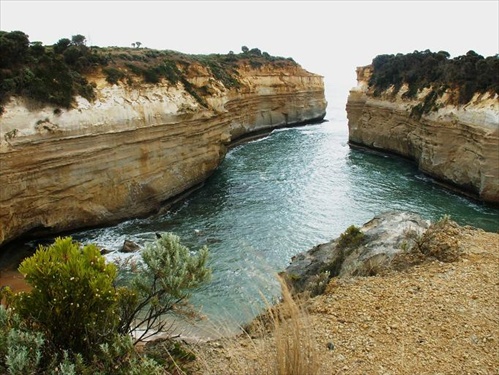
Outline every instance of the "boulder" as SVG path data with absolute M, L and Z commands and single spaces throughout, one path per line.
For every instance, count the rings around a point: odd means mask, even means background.
M 125 240 L 122 248 L 120 251 L 120 252 L 125 253 L 130 253 L 138 251 L 140 248 L 140 246 L 134 242 L 129 240 Z
M 353 240 L 349 238 L 350 234 L 346 231 L 339 237 L 329 242 L 318 245 L 309 250 L 294 256 L 284 272 L 284 276 L 296 292 L 304 291 L 312 283 L 316 282 L 321 274 L 327 273 L 327 279 L 337 276 L 341 277 L 374 275 L 381 270 L 390 268 L 390 264 L 395 255 L 411 250 L 415 237 L 422 235 L 430 226 L 430 222 L 419 215 L 411 212 L 401 211 L 381 213 L 366 223 L 359 229 L 360 234 Z

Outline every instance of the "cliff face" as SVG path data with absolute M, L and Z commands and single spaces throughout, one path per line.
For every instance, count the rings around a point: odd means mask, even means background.
M 389 90 L 378 97 L 374 97 L 372 92 L 368 87 L 368 81 L 371 74 L 370 67 L 357 68 L 357 77 L 358 85 L 350 91 L 346 107 L 349 127 L 349 140 L 351 144 L 395 153 L 416 161 L 420 170 L 445 184 L 482 201 L 499 204 L 499 102 L 498 97 L 486 94 L 480 96 L 476 95 L 471 102 L 464 106 L 449 105 L 449 92 L 437 101 L 439 109 L 424 115 L 419 119 L 411 118 L 411 110 L 415 105 L 420 104 L 426 93 L 422 91 L 415 100 L 401 99 L 407 88 L 403 88 L 393 97 Z
M 29 102 L 21 98 L 12 98 L 0 120 L 0 245 L 24 234 L 54 233 L 83 227 L 107 224 L 153 212 L 167 201 L 203 182 L 222 161 L 228 145 L 237 138 L 255 131 L 323 119 L 326 107 L 322 77 L 308 72 L 294 64 L 274 66 L 270 63 L 256 68 L 242 65 L 238 68 L 240 87 L 228 89 L 201 65 L 191 65 L 187 77 L 192 87 L 204 89 L 203 98 L 208 105 L 204 107 L 179 83 L 175 86 L 165 82 L 157 84 L 110 85 L 98 74 L 89 78 L 96 86 L 97 99 L 91 103 L 78 96 L 76 108 L 64 110 Z

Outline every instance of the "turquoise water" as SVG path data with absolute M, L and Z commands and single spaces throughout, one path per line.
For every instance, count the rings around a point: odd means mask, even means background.
M 419 172 L 413 163 L 400 158 L 351 149 L 347 144 L 348 134 L 344 110 L 332 108 L 328 110 L 327 123 L 277 130 L 266 137 L 234 148 L 204 186 L 171 212 L 145 219 L 128 221 L 113 227 L 75 233 L 73 237 L 84 242 L 93 242 L 110 250 L 118 249 L 126 238 L 141 244 L 154 240 L 156 232 L 170 231 L 180 236 L 184 244 L 194 251 L 206 244 L 210 250 L 210 265 L 213 270 L 213 281 L 194 295 L 191 301 L 207 315 L 209 321 L 230 321 L 233 329 L 259 312 L 267 299 L 271 299 L 279 294 L 276 273 L 288 265 L 293 255 L 336 237 L 351 224 L 360 226 L 378 213 L 389 210 L 407 210 L 416 212 L 428 219 L 435 220 L 446 214 L 459 223 L 476 226 L 491 231 L 499 231 L 499 210 L 472 201 L 443 189 Z M 115 253 L 107 256 L 111 258 L 126 256 Z

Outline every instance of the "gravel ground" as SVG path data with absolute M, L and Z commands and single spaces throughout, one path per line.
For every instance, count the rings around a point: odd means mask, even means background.
M 324 294 L 308 301 L 307 305 L 309 325 L 303 333 L 312 337 L 317 362 L 321 369 L 314 374 L 480 374 L 499 374 L 499 234 L 486 232 L 468 227 L 460 227 L 458 235 L 451 239 L 460 246 L 461 255 L 457 261 L 450 263 L 429 260 L 400 272 L 392 271 L 376 276 L 332 280 Z M 193 374 L 269 374 L 273 372 L 271 355 L 274 338 L 271 333 L 264 336 L 230 338 L 193 346 L 199 359 Z

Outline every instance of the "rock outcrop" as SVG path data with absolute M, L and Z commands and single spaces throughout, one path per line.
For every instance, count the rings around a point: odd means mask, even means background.
M 0 120 L 0 245 L 23 235 L 39 235 L 113 223 L 128 218 L 150 214 L 168 202 L 198 186 L 209 177 L 223 159 L 228 145 L 246 135 L 275 128 L 322 120 L 326 110 L 323 77 L 306 71 L 294 62 L 275 64 L 271 62 L 260 66 L 240 65 L 237 72 L 240 85 L 236 88 L 226 88 L 205 66 L 193 64 L 189 67 L 186 78 L 192 86 L 205 94 L 202 98 L 206 105 L 201 105 L 198 98 L 193 97 L 182 83 L 173 85 L 164 80 L 158 84 L 110 85 L 101 73 L 88 78 L 96 87 L 97 99 L 92 102 L 77 96 L 77 106 L 69 110 L 45 106 L 15 97 L 6 104 Z
M 383 269 L 391 268 L 391 263 L 395 256 L 403 252 L 408 252 L 414 245 L 414 238 L 420 237 L 430 226 L 430 222 L 415 213 L 403 212 L 386 212 L 376 216 L 359 229 L 362 237 L 357 242 L 347 230 L 343 235 L 324 244 L 320 244 L 309 250 L 295 255 L 283 275 L 292 285 L 296 292 L 313 289 L 316 282 L 323 282 L 327 283 L 330 278 L 337 277 L 364 276 L 374 274 Z M 326 280 L 320 280 L 320 275 L 326 273 Z
M 367 84 L 372 73 L 371 66 L 357 68 L 358 85 L 350 91 L 346 107 L 348 120 L 350 144 L 393 153 L 415 160 L 421 171 L 447 186 L 480 200 L 494 204 L 499 204 L 499 101 L 497 95 L 488 94 L 476 95 L 471 102 L 463 106 L 452 105 L 448 100 L 450 93 L 444 94 L 437 102 L 439 109 L 422 115 L 419 119 L 410 116 L 412 108 L 421 103 L 427 91 L 420 92 L 417 98 L 410 100 L 402 97 L 408 87 L 404 87 L 393 97 L 389 89 L 377 98 Z

